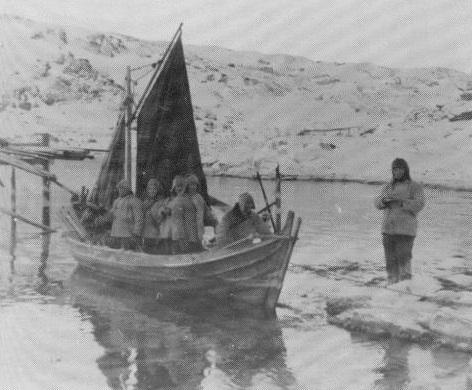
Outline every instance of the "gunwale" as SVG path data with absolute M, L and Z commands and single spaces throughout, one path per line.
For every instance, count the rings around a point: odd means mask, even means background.
M 256 249 L 267 247 L 276 242 L 290 240 L 290 236 L 279 236 L 275 235 L 272 237 L 250 246 L 246 245 L 242 250 L 240 246 L 233 250 L 227 249 L 222 249 L 210 250 L 197 253 L 168 255 L 152 254 L 128 250 L 118 249 L 114 249 L 106 246 L 94 245 L 89 242 L 83 242 L 72 237 L 66 237 L 66 240 L 78 247 L 86 248 L 90 250 L 94 249 L 96 252 L 114 254 L 116 259 L 126 260 L 127 264 L 134 266 L 156 268 L 156 266 L 168 268 L 179 268 L 187 266 L 191 266 L 214 263 L 238 255 L 244 255 L 252 252 Z M 114 261 L 113 263 L 117 265 L 121 262 Z M 163 262 L 166 261 L 173 260 L 170 262 Z

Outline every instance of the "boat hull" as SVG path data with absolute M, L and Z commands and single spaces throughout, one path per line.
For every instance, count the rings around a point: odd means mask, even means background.
M 151 294 L 163 301 L 174 301 L 190 297 L 195 298 L 211 297 L 223 301 L 230 300 L 262 307 L 270 311 L 274 310 L 282 285 L 294 240 L 290 235 L 272 237 L 255 244 L 250 240 L 234 248 L 204 252 L 196 254 L 174 255 L 153 255 L 136 252 L 112 249 L 107 247 L 88 244 L 74 238 L 67 238 L 74 258 L 82 269 L 93 275 L 147 294 Z

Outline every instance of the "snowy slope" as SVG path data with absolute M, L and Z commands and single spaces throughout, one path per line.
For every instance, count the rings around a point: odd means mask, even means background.
M 258 168 L 263 174 L 272 174 L 275 164 L 280 163 L 282 172 L 304 178 L 349 179 L 364 181 L 388 180 L 390 160 L 399 155 L 409 160 L 413 177 L 426 183 L 472 189 L 471 125 L 469 120 L 449 121 L 456 116 L 472 111 L 472 75 L 444 68 L 412 69 L 393 69 L 367 64 L 331 63 L 284 55 L 264 55 L 254 52 L 240 52 L 214 47 L 185 47 L 194 111 L 205 169 L 211 174 L 249 176 Z M 126 36 L 44 24 L 5 14 L 0 19 L 0 51 L 1 65 L 0 136 L 17 139 L 39 132 L 50 132 L 58 144 L 106 147 L 119 110 L 126 65 L 136 67 L 157 61 L 167 43 L 143 41 Z M 139 92 L 146 84 L 148 67 L 133 74 L 135 79 L 140 78 L 135 88 Z

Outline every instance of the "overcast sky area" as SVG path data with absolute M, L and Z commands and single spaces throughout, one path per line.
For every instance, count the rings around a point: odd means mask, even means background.
M 472 71 L 472 1 L 468 0 L 277 0 L 268 1 L 248 0 L 225 1 L 221 0 L 6 0 L 0 0 L 1 12 L 23 16 L 36 20 L 58 24 L 79 26 L 105 32 L 117 32 L 151 40 L 169 40 L 180 22 L 184 23 L 184 44 L 215 45 L 237 50 L 254 50 L 266 53 L 280 53 L 304 56 L 314 60 L 349 62 L 367 62 L 394 67 L 444 66 L 468 72 Z

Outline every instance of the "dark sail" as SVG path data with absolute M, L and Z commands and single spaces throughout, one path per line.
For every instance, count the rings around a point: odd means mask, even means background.
M 108 209 L 112 206 L 114 198 L 116 186 L 120 180 L 122 180 L 124 176 L 124 167 L 125 127 L 125 120 L 123 115 L 121 115 L 115 128 L 115 132 L 109 148 L 109 152 L 104 161 L 103 162 L 96 185 L 91 197 L 91 201 Z
M 194 173 L 199 178 L 203 197 L 208 201 L 207 186 L 202 167 L 194 119 L 184 55 L 180 33 L 165 57 L 158 71 L 158 75 L 145 99 L 137 119 L 137 135 L 136 188 L 138 194 L 142 194 L 149 179 L 156 178 L 161 181 L 167 191 L 169 191 L 173 177 L 178 174 Z

